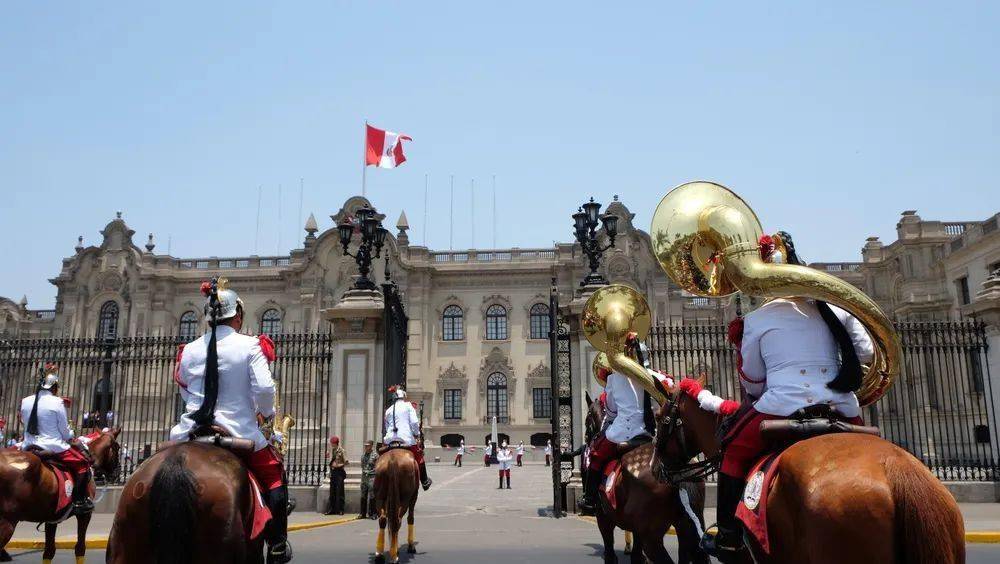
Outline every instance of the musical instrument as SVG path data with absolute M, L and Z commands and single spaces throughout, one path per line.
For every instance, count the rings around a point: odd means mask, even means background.
M 613 371 L 613 369 L 608 361 L 606 353 L 602 352 L 598 352 L 593 361 L 592 366 L 592 372 L 596 381 L 603 387 L 607 387 L 607 379 L 601 377 L 602 371 Z
M 739 291 L 747 295 L 765 298 L 804 297 L 825 301 L 849 312 L 865 326 L 874 343 L 875 355 L 863 378 L 857 397 L 861 405 L 870 405 L 882 396 L 899 375 L 902 355 L 899 338 L 891 322 L 875 301 L 852 285 L 826 273 L 805 266 L 767 263 L 760 258 L 758 241 L 763 231 L 757 216 L 745 201 L 726 187 L 712 182 L 696 181 L 677 186 L 661 200 L 654 214 L 650 231 L 654 254 L 666 274 L 684 290 L 701 297 L 724 297 Z

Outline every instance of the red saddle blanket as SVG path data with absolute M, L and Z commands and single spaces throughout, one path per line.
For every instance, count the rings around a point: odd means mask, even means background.
M 776 476 L 780 458 L 783 451 L 769 453 L 758 461 L 748 475 L 743 497 L 737 508 L 736 515 L 743 523 L 745 528 L 757 541 L 763 551 L 769 555 L 770 551 L 766 512 L 767 508 L 768 494 Z
M 56 519 L 53 521 L 60 521 L 66 516 L 65 513 L 69 511 L 72 500 L 72 495 L 74 486 L 74 482 L 72 473 L 47 463 L 46 464 L 53 472 L 57 481 L 57 489 L 58 495 L 55 510 Z
M 248 471 L 248 477 L 250 482 L 253 501 L 253 518 L 250 539 L 257 539 L 273 516 L 264 500 L 261 487 L 255 477 Z
M 617 487 L 622 478 L 621 459 L 614 459 L 606 464 L 604 470 L 604 480 L 601 494 L 606 500 L 609 507 L 613 510 L 617 510 L 617 504 L 616 493 Z

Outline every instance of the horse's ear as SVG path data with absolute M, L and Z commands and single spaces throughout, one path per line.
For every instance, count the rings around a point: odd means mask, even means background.
M 592 407 L 593 401 L 591 395 L 590 396 L 589 391 L 585 391 L 585 397 L 588 408 Z
M 113 439 L 117 440 L 118 437 L 121 431 L 121 427 L 120 426 L 116 426 L 111 429 L 109 433 L 112 435 Z

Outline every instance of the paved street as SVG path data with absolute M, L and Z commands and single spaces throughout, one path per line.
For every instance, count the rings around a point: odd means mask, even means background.
M 460 470 L 447 465 L 429 467 L 436 484 L 429 492 L 422 494 L 418 504 L 416 525 L 418 555 L 401 554 L 401 561 L 416 564 L 440 564 L 466 561 L 491 562 L 565 563 L 585 561 L 600 562 L 600 536 L 593 523 L 573 517 L 555 520 L 549 516 L 550 495 L 549 475 L 545 466 L 535 465 L 512 469 L 512 490 L 498 490 L 496 469 L 469 464 Z M 293 533 L 291 538 L 295 548 L 295 563 L 368 562 L 374 549 L 377 527 L 375 521 L 356 521 L 347 524 Z M 1000 545 L 981 545 L 969 545 L 969 563 L 997 562 L 1000 558 Z M 36 561 L 40 556 L 35 552 L 19 552 L 15 561 Z M 71 551 L 60 551 L 54 563 L 73 563 Z M 323 517 L 312 513 L 295 515 L 295 522 L 318 520 Z M 103 551 L 95 550 L 88 555 L 88 562 L 103 562 Z M 98 534 L 108 521 L 104 515 L 94 519 Z M 667 548 L 676 556 L 675 537 L 667 536 Z M 28 535 L 23 525 L 17 537 Z M 623 540 L 619 532 L 618 545 L 620 551 Z M 405 539 L 405 527 L 401 536 Z

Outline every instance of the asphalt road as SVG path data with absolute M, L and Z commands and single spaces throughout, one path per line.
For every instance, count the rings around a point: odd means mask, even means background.
M 512 490 L 497 490 L 497 470 L 469 464 L 461 469 L 445 466 L 430 466 L 435 485 L 429 492 L 422 493 L 417 506 L 416 521 L 417 555 L 408 555 L 401 551 L 401 561 L 416 564 L 431 564 L 463 562 L 492 563 L 524 562 L 553 563 L 600 562 L 602 547 L 596 524 L 573 516 L 557 520 L 550 516 L 551 493 L 548 470 L 538 464 L 512 470 Z M 374 551 L 377 528 L 376 521 L 355 521 L 347 524 L 292 533 L 291 538 L 294 547 L 296 563 L 369 562 Z M 1000 561 L 1000 545 L 969 545 L 968 563 L 991 563 Z M 36 552 L 21 552 L 14 561 L 34 562 L 41 556 Z M 71 551 L 59 551 L 55 563 L 73 564 Z M 667 549 L 676 558 L 676 537 L 668 536 L 666 540 Z M 103 562 L 103 553 L 91 550 L 87 562 Z M 624 539 L 618 532 L 617 546 L 620 554 Z M 620 562 L 627 562 L 626 557 L 620 555 Z M 400 538 L 405 542 L 405 527 Z

